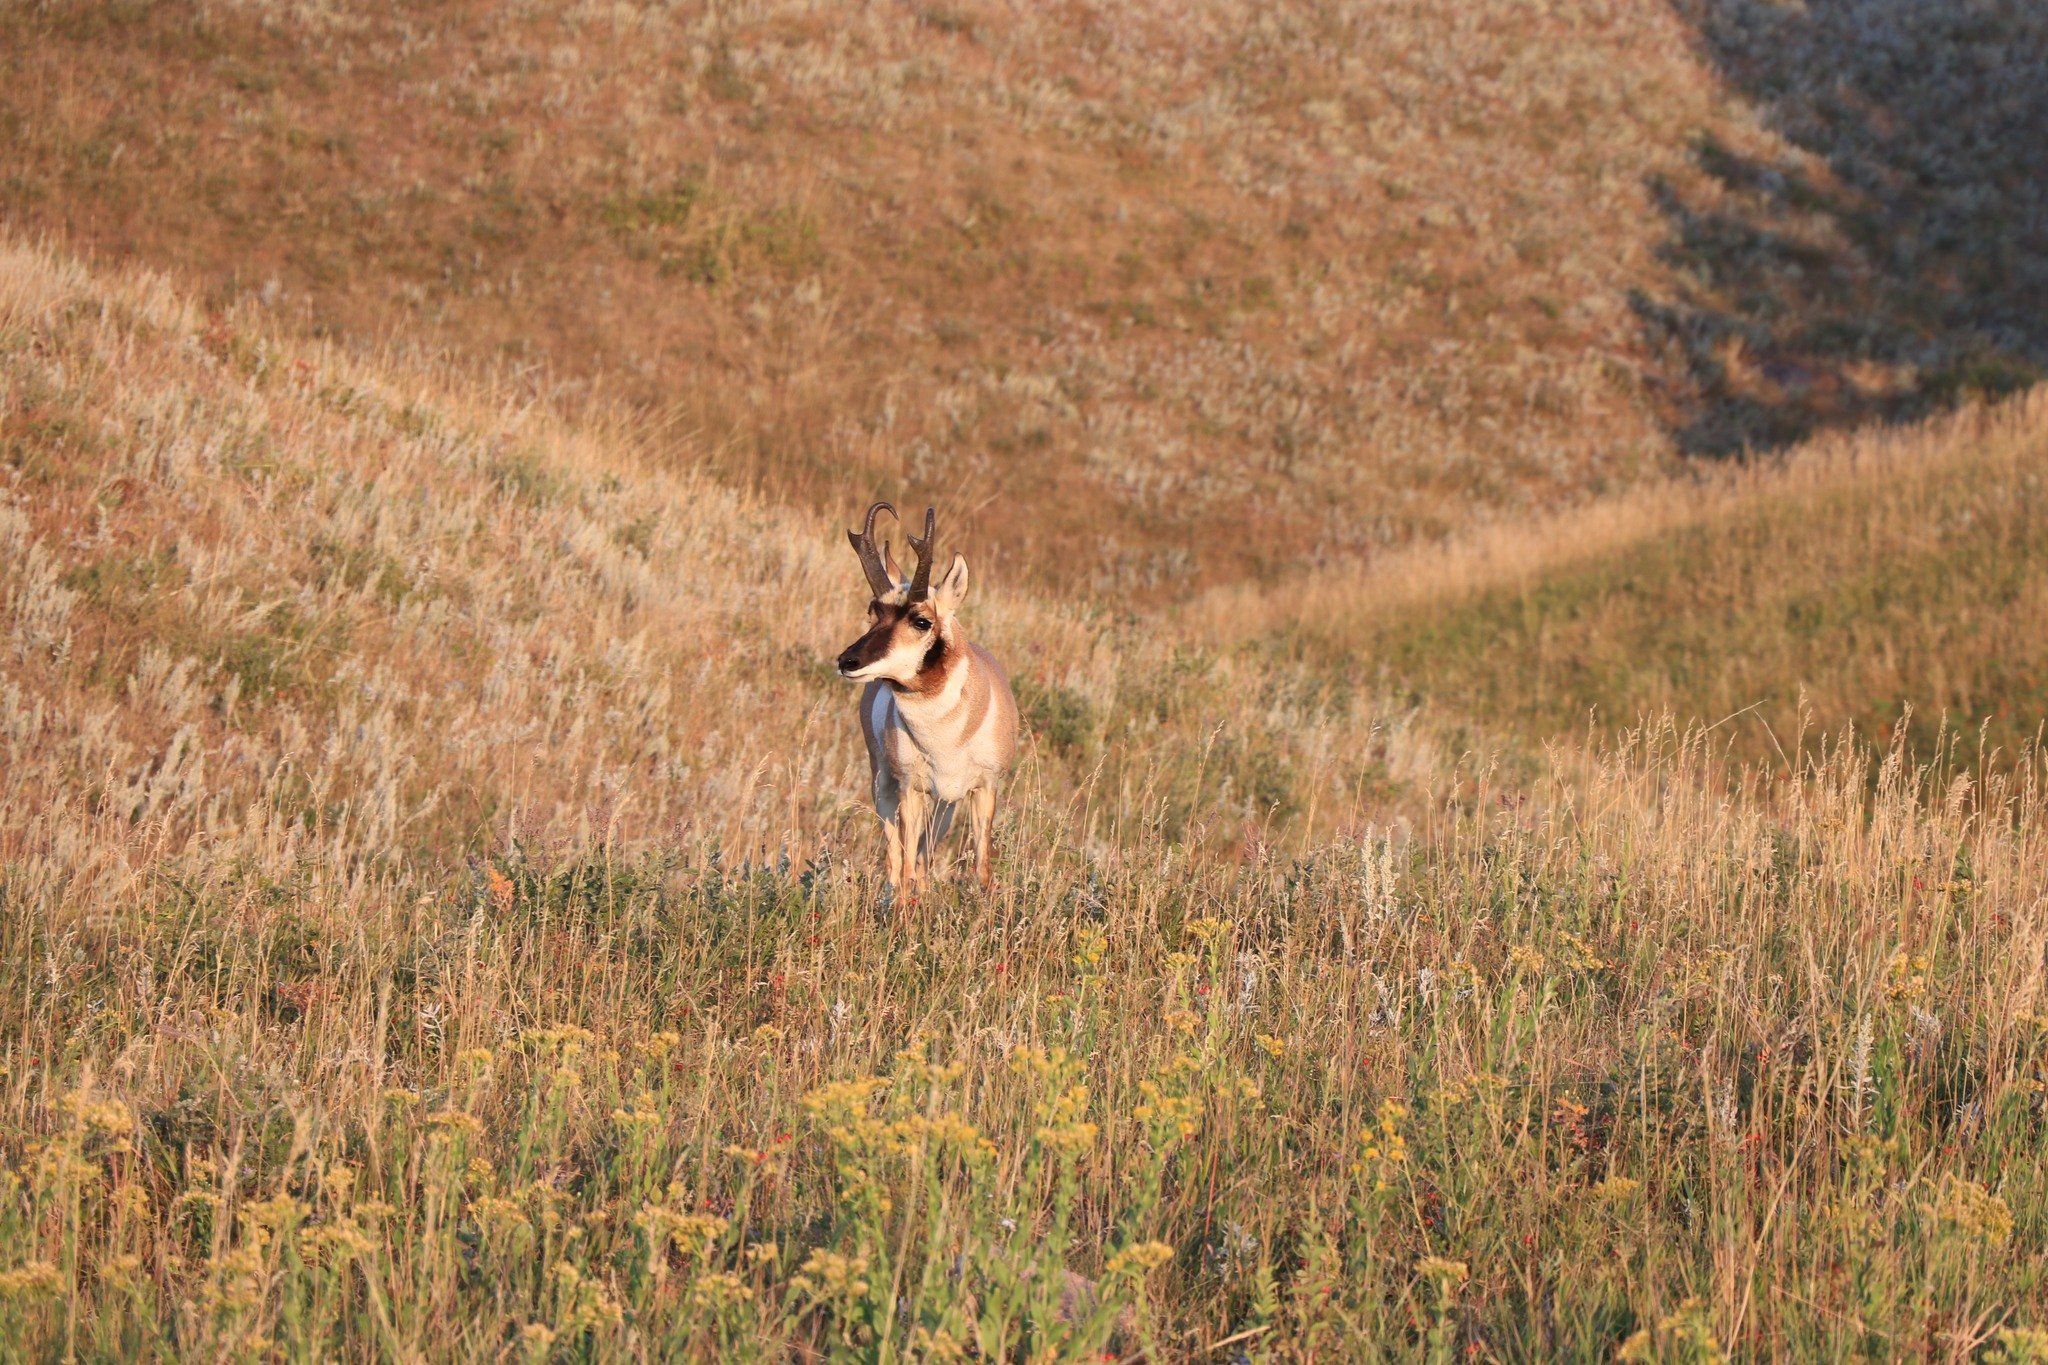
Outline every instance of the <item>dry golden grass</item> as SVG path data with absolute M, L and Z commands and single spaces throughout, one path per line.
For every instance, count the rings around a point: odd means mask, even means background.
M 630 437 L 582 430 L 427 372 L 281 343 L 244 317 L 206 318 L 149 276 L 102 277 L 18 246 L 0 256 L 5 558 L 0 558 L 0 1337 L 25 1358 L 1083 1358 L 1149 1356 L 1687 1359 L 2039 1352 L 2043 1339 L 2044 919 L 2039 759 L 1948 779 L 1844 747 L 1780 779 L 1740 776 L 1701 738 L 1655 729 L 1511 788 L 1257 657 L 1145 639 L 1124 621 L 988 595 L 975 616 L 1017 664 L 1037 736 L 1006 820 L 997 898 L 944 892 L 908 913 L 879 903 L 846 695 L 819 665 L 857 605 L 851 561 L 823 529 L 680 476 L 644 474 Z
M 1667 466 L 1701 384 L 1641 302 L 1677 297 L 1659 185 L 1717 205 L 1729 192 L 1695 153 L 1697 139 L 1828 176 L 1731 100 L 1674 14 L 1650 0 L 1331 7 L 1319 4 L 818 6 L 220 5 L 197 10 L 113 1 L 0 11 L 0 118 L 13 150 L 0 204 L 17 228 L 50 229 L 81 249 L 170 268 L 214 306 L 251 299 L 318 333 L 401 341 L 500 364 L 560 400 L 632 401 L 663 458 L 822 512 L 880 486 L 944 500 L 1003 569 L 1060 590 L 1149 599 L 1320 562 L 1632 483 Z M 1772 239 L 1840 246 L 1822 214 Z M 1911 388 L 1911 365 L 1872 360 L 1866 385 Z M 1694 314 L 1718 305 L 1711 288 L 1685 295 Z

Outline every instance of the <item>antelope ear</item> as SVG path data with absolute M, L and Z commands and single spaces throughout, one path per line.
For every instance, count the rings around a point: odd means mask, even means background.
M 941 608 L 949 612 L 957 609 L 966 598 L 969 576 L 968 565 L 963 555 L 956 553 L 945 577 L 937 586 L 932 595 Z
M 907 580 L 893 554 L 893 542 L 885 539 L 883 543 L 883 561 L 886 572 L 891 582 L 900 588 Z

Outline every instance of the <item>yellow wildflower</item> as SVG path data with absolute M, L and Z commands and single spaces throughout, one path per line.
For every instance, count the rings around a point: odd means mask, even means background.
M 0 1273 L 0 1300 L 24 1297 L 31 1294 L 56 1291 L 62 1281 L 57 1267 L 48 1262 L 34 1261 L 12 1270 Z
M 589 1046 L 596 1041 L 595 1035 L 586 1029 L 571 1025 L 564 1025 L 550 1028 L 531 1029 L 524 1036 L 524 1041 L 537 1048 L 559 1048 L 565 1053 L 577 1051 Z
M 1469 1268 L 1465 1262 L 1454 1261 L 1434 1256 L 1426 1256 L 1417 1263 L 1417 1273 L 1446 1287 L 1453 1287 L 1464 1283 L 1469 1277 Z
M 967 1361 L 975 1358 L 952 1334 L 943 1328 L 929 1329 L 921 1326 L 913 1330 L 911 1338 L 911 1358 L 920 1361 L 943 1362 L 956 1362 Z
M 1043 1146 L 1059 1152 L 1077 1154 L 1086 1150 L 1094 1144 L 1098 1130 L 1096 1124 L 1085 1122 L 1074 1122 L 1055 1126 L 1040 1127 L 1035 1136 L 1037 1141 Z
M 809 1255 L 797 1275 L 789 1281 L 792 1288 L 817 1299 L 858 1299 L 867 1295 L 870 1285 L 866 1277 L 868 1262 L 864 1255 L 851 1257 L 820 1248 Z
M 271 1200 L 247 1203 L 242 1207 L 240 1216 L 246 1223 L 272 1230 L 283 1231 L 295 1225 L 307 1211 L 303 1205 L 288 1195 L 280 1194 Z
M 1116 1252 L 1110 1259 L 1106 1268 L 1106 1274 L 1112 1277 L 1123 1276 L 1141 1276 L 1171 1261 L 1174 1253 L 1170 1245 L 1164 1242 L 1153 1240 L 1130 1245 Z
M 428 1125 L 452 1136 L 458 1132 L 474 1137 L 481 1137 L 485 1130 L 483 1122 L 475 1116 L 463 1111 L 448 1109 L 431 1114 L 426 1121 Z
M 1399 1100 L 1390 1098 L 1382 1101 L 1378 1109 L 1376 1122 L 1361 1135 L 1363 1146 L 1363 1161 L 1353 1166 L 1353 1173 L 1373 1177 L 1375 1193 L 1388 1189 L 1399 1167 L 1408 1160 L 1408 1144 L 1399 1126 L 1409 1113 L 1407 1106 Z
M 652 1129 L 659 1126 L 663 1119 L 655 1096 L 650 1092 L 643 1091 L 634 1098 L 632 1109 L 613 1109 L 611 1116 L 614 1122 L 627 1129 Z
M 692 1288 L 692 1298 L 701 1307 L 710 1307 L 725 1303 L 741 1303 L 749 1301 L 754 1297 L 754 1290 L 734 1274 L 722 1272 L 701 1276 Z
M 375 1251 L 376 1243 L 353 1219 L 346 1219 L 311 1230 L 304 1238 L 304 1245 L 319 1258 L 336 1261 L 350 1258 L 367 1257 Z
M 524 1228 L 527 1224 L 525 1212 L 521 1205 L 512 1200 L 498 1196 L 488 1196 L 472 1201 L 470 1208 L 480 1223 L 505 1229 Z
M 2048 1330 L 2008 1327 L 1999 1329 L 1996 1345 L 1982 1358 L 1989 1365 L 2040 1365 L 2048 1360 Z
M 118 1137 L 133 1131 L 134 1121 L 128 1110 L 115 1103 L 95 1100 L 83 1089 L 64 1097 L 59 1103 L 60 1109 L 67 1113 L 78 1130 Z
M 1623 1201 L 1640 1188 L 1640 1181 L 1617 1174 L 1611 1174 L 1590 1188 L 1589 1193 L 1591 1197 L 1600 1202 L 1617 1203 Z
M 546 1360 L 558 1334 L 550 1327 L 537 1321 L 526 1325 L 521 1332 L 521 1340 L 527 1359 L 534 1361 Z
M 1910 956 L 1902 952 L 1893 957 L 1888 968 L 1887 994 L 1891 999 L 1910 1002 L 1924 998 L 1928 992 L 1928 975 L 1931 969 L 1930 960 L 1924 956 Z
M 1969 1239 L 1991 1245 L 1999 1245 L 2009 1240 L 2015 1225 L 2014 1217 L 2005 1201 L 1978 1183 L 1951 1176 L 1946 1176 L 1935 1200 L 1925 1207 L 1943 1227 Z
M 1658 1325 L 1658 1333 L 1672 1337 L 1675 1344 L 1685 1349 L 1680 1357 L 1702 1362 L 1720 1362 L 1727 1358 L 1713 1330 L 1708 1310 L 1698 1298 L 1687 1298 L 1676 1312 L 1663 1318 Z M 1644 1360 L 1657 1358 L 1646 1341 L 1644 1353 L 1630 1358 Z

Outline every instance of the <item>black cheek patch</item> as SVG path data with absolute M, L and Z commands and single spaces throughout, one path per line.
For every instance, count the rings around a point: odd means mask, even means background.
M 943 637 L 934 632 L 921 664 L 920 671 L 930 671 L 939 667 L 946 654 L 946 643 Z
M 848 651 L 858 662 L 858 666 L 865 667 L 876 663 L 888 654 L 892 643 L 890 630 L 885 626 L 870 631 L 861 637 Z

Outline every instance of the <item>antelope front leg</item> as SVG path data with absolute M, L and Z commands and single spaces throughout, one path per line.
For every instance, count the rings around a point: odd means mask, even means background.
M 996 806 L 996 794 L 993 788 L 984 786 L 976 789 L 970 796 L 970 812 L 975 853 L 975 873 L 984 892 L 993 892 L 993 883 L 991 855 L 992 829 Z
M 901 893 L 905 870 L 898 821 L 901 804 L 901 794 L 898 784 L 890 774 L 878 767 L 874 777 L 873 791 L 874 809 L 885 836 L 885 868 L 888 887 L 892 896 Z
M 902 793 L 898 814 L 898 825 L 893 841 L 900 847 L 908 895 L 913 899 L 920 897 L 926 889 L 926 862 L 923 847 L 923 838 L 930 811 L 929 799 L 923 791 L 908 789 Z

